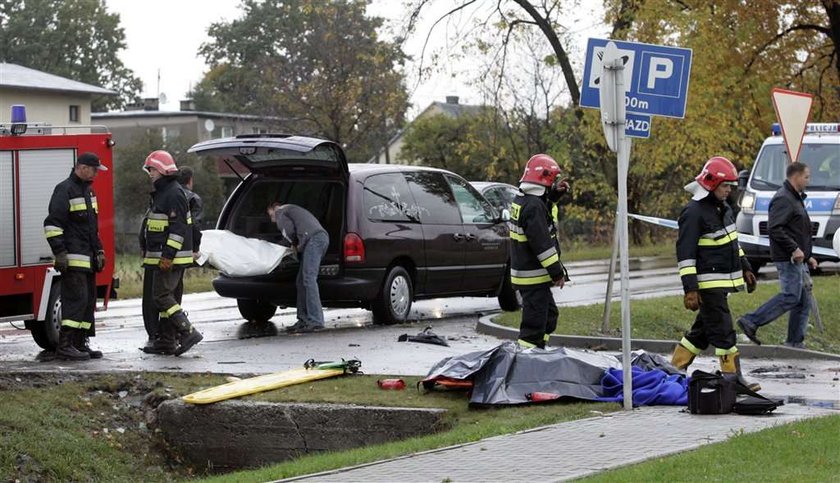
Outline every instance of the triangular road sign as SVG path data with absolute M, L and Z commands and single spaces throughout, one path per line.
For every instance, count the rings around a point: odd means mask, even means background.
M 797 161 L 814 97 L 810 94 L 777 88 L 773 88 L 771 92 L 774 108 L 779 122 L 790 159 L 793 162 Z

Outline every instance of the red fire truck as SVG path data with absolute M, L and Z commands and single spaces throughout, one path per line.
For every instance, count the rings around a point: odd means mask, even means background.
M 109 170 L 100 172 L 92 185 L 98 200 L 98 215 L 100 235 L 107 258 L 107 266 L 96 277 L 98 297 L 96 310 L 104 310 L 118 285 L 118 280 L 114 279 L 114 228 L 112 138 L 103 126 L 52 126 L 40 124 L 23 123 L 0 125 L 0 322 L 10 322 L 17 328 L 30 330 L 35 342 L 44 349 L 54 350 L 57 344 L 61 318 L 61 274 L 53 268 L 53 256 L 44 234 L 43 221 L 48 213 L 48 205 L 55 185 L 68 177 L 79 154 L 88 151 L 96 153 Z

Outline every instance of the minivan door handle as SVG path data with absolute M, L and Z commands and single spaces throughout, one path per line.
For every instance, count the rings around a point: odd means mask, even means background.
M 455 233 L 454 235 L 453 233 L 453 238 L 457 241 L 462 241 L 465 237 L 465 236 L 459 233 Z
M 467 233 L 465 236 L 467 241 L 471 241 L 476 239 L 477 238 L 476 235 L 475 235 L 471 233 Z

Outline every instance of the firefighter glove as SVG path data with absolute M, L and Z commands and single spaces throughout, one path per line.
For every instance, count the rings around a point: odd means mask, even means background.
M 757 284 L 756 277 L 752 271 L 744 271 L 743 275 L 746 285 L 748 293 L 754 293 Z
M 701 303 L 700 301 L 699 292 L 695 290 L 685 293 L 684 298 L 684 305 L 686 309 L 693 311 L 697 311 L 699 308 Z
M 104 268 L 106 263 L 106 259 L 105 254 L 103 250 L 99 250 L 97 253 L 96 258 L 96 271 L 97 273 L 102 272 Z
M 55 269 L 61 272 L 67 271 L 68 267 L 68 261 L 67 252 L 62 252 L 55 255 L 55 260 L 54 265 Z
M 159 267 L 161 271 L 167 272 L 167 271 L 171 270 L 173 260 L 168 258 L 165 258 L 161 257 L 159 263 Z

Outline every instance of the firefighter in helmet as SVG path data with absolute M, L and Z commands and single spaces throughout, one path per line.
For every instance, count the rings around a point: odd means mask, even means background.
M 518 343 L 524 347 L 544 347 L 550 335 L 556 328 L 558 312 L 551 290 L 552 286 L 563 287 L 568 278 L 566 270 L 559 258 L 560 250 L 555 233 L 555 220 L 549 205 L 570 190 L 568 182 L 559 178 L 560 167 L 549 155 L 538 154 L 529 158 L 520 182 L 520 193 L 511 204 L 511 219 L 509 224 L 511 243 L 511 281 L 514 289 L 519 290 L 522 300 L 522 317 Z
M 726 200 L 738 178 L 735 166 L 726 157 L 716 156 L 708 160 L 695 180 L 684 188 L 693 195 L 678 219 L 679 233 L 676 245 L 679 272 L 684 290 L 684 307 L 692 311 L 699 311 L 691 328 L 676 346 L 672 358 L 672 365 L 684 371 L 699 353 L 712 344 L 719 359 L 721 372 L 736 375 L 743 382 L 735 333 L 727 299 L 729 293 L 743 290 L 745 285 L 749 293 L 755 289 L 756 279 L 742 249 L 739 244 L 733 212 Z M 750 387 L 758 391 L 759 386 L 755 384 Z
M 144 283 L 144 299 L 151 298 L 160 317 L 156 334 L 150 344 L 154 353 L 179 355 L 187 351 L 204 338 L 191 324 L 176 298 L 177 287 L 181 284 L 185 269 L 193 264 L 192 221 L 187 198 L 178 181 L 178 169 L 174 159 L 167 151 L 157 150 L 148 155 L 143 166 L 153 183 L 149 208 L 144 219 L 140 239 L 144 266 L 151 271 L 151 294 L 147 293 L 148 286 Z
M 95 153 L 85 152 L 79 156 L 70 176 L 56 186 L 49 203 L 49 213 L 44 222 L 45 235 L 55 258 L 54 266 L 61 273 L 62 295 L 62 316 L 56 358 L 76 361 L 101 358 L 103 352 L 90 349 L 88 339 L 95 335 L 94 318 L 96 299 L 95 273 L 102 272 L 106 262 L 103 246 L 99 237 L 97 198 L 90 186 L 99 171 L 107 170 Z

